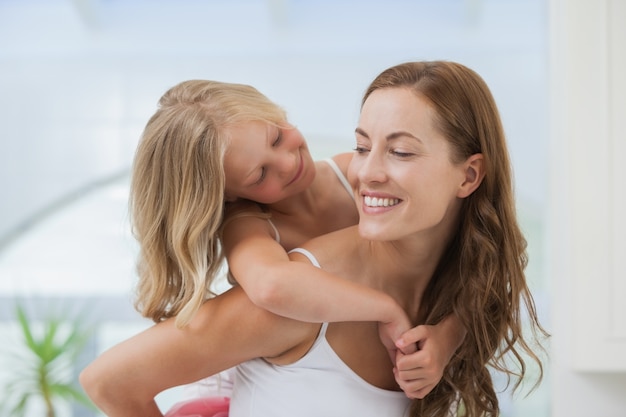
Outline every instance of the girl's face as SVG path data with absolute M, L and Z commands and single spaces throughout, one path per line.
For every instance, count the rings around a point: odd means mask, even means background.
M 349 167 L 348 176 L 352 184 L 356 184 L 355 195 L 360 216 L 359 231 L 363 237 L 373 240 L 396 240 L 416 232 L 432 238 L 445 231 L 458 215 L 460 208 L 459 188 L 465 179 L 464 163 L 456 165 L 451 162 L 448 141 L 435 127 L 433 121 L 434 111 L 426 99 L 405 88 L 385 88 L 374 91 L 363 105 L 356 133 L 356 152 Z
M 231 201 L 240 198 L 247 199 L 261 203 L 268 204 L 274 203 L 303 191 L 309 187 L 315 176 L 315 166 L 303 136 L 295 127 L 287 125 L 278 127 L 259 121 L 252 121 L 239 124 L 226 130 L 231 139 L 224 161 L 226 180 L 226 199 Z

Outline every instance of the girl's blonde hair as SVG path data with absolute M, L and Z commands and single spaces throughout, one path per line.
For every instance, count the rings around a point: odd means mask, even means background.
M 382 88 L 407 88 L 428 100 L 434 109 L 435 125 L 449 141 L 452 163 L 460 163 L 473 154 L 482 154 L 485 173 L 482 183 L 464 202 L 458 231 L 442 260 L 423 297 L 422 311 L 427 323 L 434 324 L 454 312 L 468 330 L 465 340 L 448 366 L 441 382 L 424 399 L 413 401 L 412 416 L 448 416 L 451 408 L 460 399 L 464 417 L 499 415 L 499 407 L 489 367 L 519 379 L 513 388 L 518 387 L 526 371 L 525 355 L 538 364 L 541 380 L 543 373 L 541 361 L 523 334 L 522 317 L 525 310 L 534 337 L 547 334 L 539 323 L 533 299 L 526 282 L 524 270 L 527 264 L 526 241 L 517 223 L 511 166 L 500 116 L 489 88 L 478 74 L 463 65 L 451 62 L 435 61 L 404 63 L 385 70 L 371 84 L 364 95 L 363 103 L 373 91 Z
M 222 267 L 223 256 L 219 241 L 219 233 L 224 214 L 225 198 L 224 156 L 227 151 L 230 138 L 225 133 L 225 127 L 249 121 L 262 121 L 276 125 L 285 124 L 286 118 L 285 111 L 251 86 L 203 80 L 189 80 L 174 86 L 161 97 L 156 113 L 149 120 L 137 148 L 132 170 L 130 197 L 130 210 L 133 234 L 138 241 L 140 250 L 137 268 L 139 277 L 135 307 L 140 313 L 156 322 L 175 316 L 178 327 L 186 325 L 207 297 L 213 295 L 209 287 Z

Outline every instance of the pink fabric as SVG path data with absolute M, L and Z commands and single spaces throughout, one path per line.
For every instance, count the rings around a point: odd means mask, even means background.
M 230 398 L 226 397 L 204 397 L 180 402 L 175 404 L 165 415 L 165 417 L 228 417 Z

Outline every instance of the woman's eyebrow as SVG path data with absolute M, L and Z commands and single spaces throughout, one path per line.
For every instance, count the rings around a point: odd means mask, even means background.
M 358 127 L 355 129 L 355 133 L 366 138 L 370 138 L 369 137 L 366 132 L 362 129 Z
M 385 138 L 388 141 L 401 138 L 402 137 L 406 137 L 414 139 L 421 143 L 422 143 L 422 140 L 418 137 L 409 132 L 405 131 L 396 131 L 398 132 L 393 132 L 387 135 Z M 369 139 L 369 135 L 362 129 L 358 127 L 355 129 L 355 133 L 359 135 Z
M 409 132 L 405 131 L 398 131 L 390 134 L 385 137 L 388 141 L 396 139 L 403 137 L 407 137 L 415 140 L 421 143 L 422 141 L 420 138 Z

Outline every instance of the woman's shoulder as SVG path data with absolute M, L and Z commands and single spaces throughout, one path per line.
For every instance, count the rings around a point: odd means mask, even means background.
M 357 248 L 359 240 L 358 237 L 358 226 L 352 226 L 313 238 L 300 246 L 303 249 L 311 253 L 317 260 L 324 269 L 338 269 L 350 268 L 346 265 L 351 263 L 356 257 L 351 255 Z

